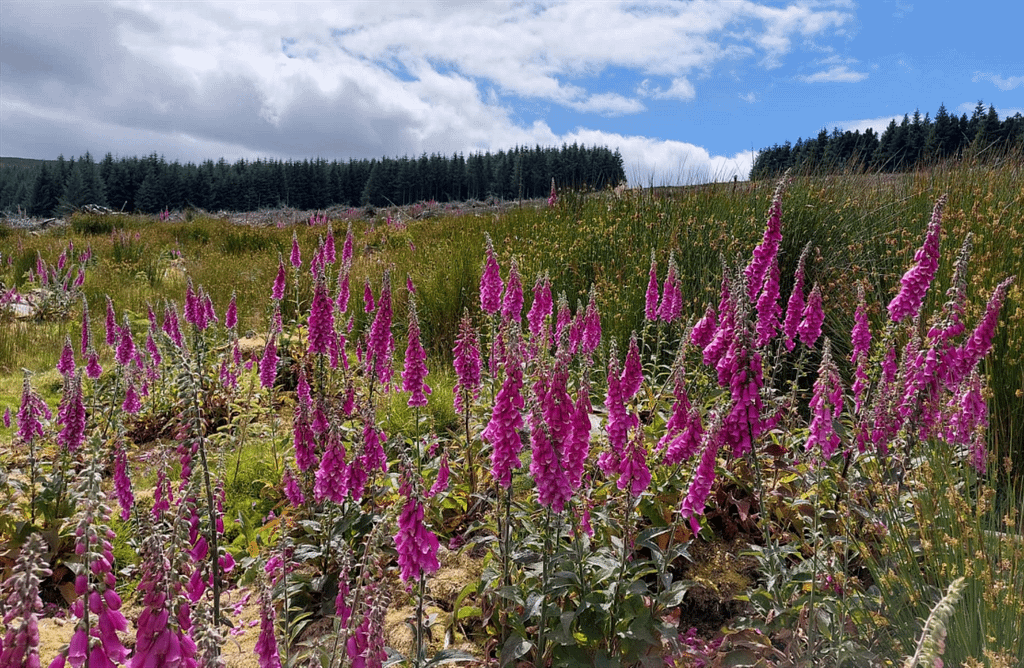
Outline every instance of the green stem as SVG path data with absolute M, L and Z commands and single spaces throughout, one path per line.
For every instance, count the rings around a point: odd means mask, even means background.
M 542 582 L 541 595 L 542 599 L 541 616 L 538 625 L 537 659 L 535 666 L 543 666 L 546 652 L 545 637 L 546 616 L 548 603 L 548 593 L 547 589 L 550 566 L 550 554 L 551 550 L 550 529 L 552 511 L 549 505 L 545 513 L 544 536 L 544 551 L 542 565 Z

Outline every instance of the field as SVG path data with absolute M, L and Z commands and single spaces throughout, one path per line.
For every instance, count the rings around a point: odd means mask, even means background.
M 906 175 L 844 176 L 619 192 L 561 192 L 552 204 L 411 218 L 405 209 L 286 225 L 244 226 L 191 211 L 178 223 L 142 216 L 73 215 L 68 225 L 39 233 L 0 227 L 0 412 L 0 538 L 3 542 L 3 661 L 35 646 L 36 617 L 45 617 L 42 662 L 99 665 L 340 665 L 852 666 L 1015 666 L 1024 652 L 1024 359 L 1022 159 L 1011 155 L 996 165 L 950 164 Z

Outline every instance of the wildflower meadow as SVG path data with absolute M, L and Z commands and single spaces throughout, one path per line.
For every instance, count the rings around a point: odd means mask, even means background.
M 151 217 L 74 214 L 67 225 L 39 235 L 0 228 L 0 458 L 1 666 L 104 667 L 479 665 L 510 666 L 1017 666 L 1024 655 L 1024 478 L 1024 338 L 1019 241 L 1024 229 L 1020 158 L 993 165 L 951 164 L 903 176 L 830 177 L 619 192 L 562 191 L 507 212 L 404 219 L 398 210 L 352 221 L 319 212 L 299 226 L 248 227 L 190 212 L 186 223 Z

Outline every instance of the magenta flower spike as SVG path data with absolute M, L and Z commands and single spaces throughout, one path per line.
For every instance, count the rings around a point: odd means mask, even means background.
M 524 423 L 522 413 L 525 403 L 522 393 L 523 383 L 523 373 L 519 350 L 518 332 L 513 324 L 506 346 L 504 362 L 505 377 L 496 398 L 490 420 L 480 437 L 492 445 L 491 460 L 492 464 L 491 473 L 495 480 L 505 488 L 511 487 L 512 470 L 522 467 L 518 456 L 523 446 L 519 433 Z
M 513 257 L 501 307 L 501 312 L 503 320 L 507 322 L 511 321 L 520 322 L 522 315 L 522 310 L 524 301 L 522 281 L 519 274 L 518 263 Z
M 282 668 L 275 633 L 275 614 L 270 594 L 266 591 L 260 591 L 260 631 L 254 649 L 258 662 L 259 668 Z
M 620 380 L 620 389 L 625 401 L 628 401 L 636 395 L 642 385 L 644 378 L 636 332 L 633 332 L 631 336 L 628 350 L 624 363 Z
M 467 401 L 476 400 L 479 396 L 481 381 L 481 363 L 478 338 L 467 309 L 464 313 L 459 326 L 459 332 L 456 338 L 456 344 L 453 352 L 456 381 L 453 392 L 454 396 L 454 408 L 458 414 L 463 415 L 469 408 Z
M 480 293 L 481 307 L 484 312 L 493 315 L 499 311 L 501 304 L 501 296 L 503 288 L 503 284 L 500 274 L 500 270 L 490 236 L 485 233 L 486 251 L 485 263 L 480 282 Z
M 290 263 L 296 270 L 300 269 L 302 263 L 301 258 L 301 254 L 297 238 L 297 234 L 293 229 L 293 236 L 290 257 Z
M 332 226 L 329 222 L 324 245 L 324 259 L 327 265 L 333 265 L 336 261 L 336 249 Z
M 136 351 L 131 332 L 129 319 L 126 313 L 124 317 L 124 325 L 119 331 L 119 342 L 116 350 L 115 357 L 116 363 L 122 367 L 127 367 L 132 362 Z
M 538 276 L 533 288 L 533 302 L 527 315 L 527 319 L 530 333 L 536 339 L 543 339 L 545 319 L 552 315 L 553 307 L 553 301 L 549 277 L 546 273 L 543 277 Z
M 552 178 L 550 194 L 547 203 L 549 207 L 553 207 L 557 201 L 557 195 L 554 178 Z
M 111 346 L 116 345 L 118 331 L 113 303 L 109 296 L 106 296 L 106 303 L 105 336 L 106 345 Z
M 700 526 L 696 518 L 704 513 L 705 504 L 715 478 L 717 455 L 721 444 L 719 436 L 721 421 L 720 416 L 714 415 L 711 421 L 711 426 L 705 433 L 701 444 L 703 451 L 701 458 L 690 485 L 688 492 L 681 505 L 680 512 L 684 520 L 689 520 L 694 535 L 699 534 Z
M 809 253 L 811 246 L 810 242 L 805 246 L 800 256 L 794 278 L 794 286 L 788 302 L 786 314 L 783 324 L 783 331 L 785 338 L 785 345 L 788 351 L 792 351 L 795 346 L 795 341 L 798 335 L 798 329 L 805 306 L 804 285 L 806 259 Z
M 343 314 L 347 311 L 350 295 L 350 265 L 347 263 L 343 263 L 338 275 L 337 290 L 337 295 L 335 305 L 338 313 Z
M 129 668 L 153 668 L 157 666 L 176 666 L 180 668 L 198 668 L 195 643 L 189 635 L 191 626 L 190 607 L 182 592 L 182 585 L 171 576 L 173 569 L 158 534 L 149 534 L 143 541 L 141 550 L 143 574 L 138 588 L 142 595 L 142 611 L 138 619 L 134 652 L 129 663 Z
M 657 264 L 654 252 L 652 250 L 651 257 L 651 263 L 649 273 L 649 280 L 647 290 L 645 296 L 645 319 L 649 322 L 657 321 L 659 309 L 658 309 L 660 297 L 659 292 L 657 274 Z
M 592 285 L 588 297 L 588 302 L 584 318 L 584 323 L 581 342 L 581 351 L 589 358 L 596 351 L 600 344 L 602 333 L 599 310 L 597 304 L 596 286 Z
M 779 303 L 780 295 L 780 272 L 777 254 L 772 257 L 768 270 L 764 276 L 764 281 L 756 305 L 757 314 L 756 339 L 755 345 L 759 348 L 766 346 L 775 336 L 781 328 L 780 318 L 783 312 Z
M 39 615 L 44 609 L 40 596 L 40 583 L 52 574 L 47 565 L 45 542 L 40 533 L 33 533 L 20 550 L 10 576 L 0 589 L 7 594 L 4 607 L 6 611 L 3 620 L 7 628 L 0 644 L 0 666 L 8 667 L 39 668 L 40 664 L 39 651 L 40 637 L 38 625 Z
M 393 374 L 392 361 L 394 346 L 393 334 L 391 330 L 392 322 L 392 315 L 390 272 L 385 272 L 383 279 L 375 317 L 369 331 L 367 353 L 370 373 L 379 381 L 386 386 L 390 383 Z
M 678 275 L 678 269 L 673 252 L 670 256 L 667 275 L 663 286 L 659 316 L 663 322 L 671 323 L 680 317 L 682 310 L 682 300 L 681 287 Z
M 87 354 L 86 374 L 90 379 L 97 380 L 102 374 L 102 369 L 99 363 L 98 355 L 94 349 L 90 348 Z
M 83 298 L 83 311 L 81 327 L 81 340 L 80 353 L 85 356 L 91 345 L 92 341 L 89 312 L 88 309 L 88 301 Z
M 183 344 L 182 335 L 180 330 L 177 310 L 175 305 L 168 301 L 165 305 L 164 321 L 162 326 L 162 330 L 168 337 L 176 347 L 181 348 Z
M 346 481 L 347 474 L 346 455 L 346 450 L 343 443 L 336 433 L 332 432 L 328 437 L 326 447 L 315 475 L 314 497 L 317 502 L 321 502 L 326 499 L 338 504 L 343 503 L 347 494 Z
M 133 382 L 129 381 L 126 391 L 125 398 L 122 405 L 122 410 L 129 414 L 134 414 L 141 410 L 141 402 Z
M 397 552 L 401 580 L 406 583 L 417 581 L 421 575 L 429 574 L 438 570 L 437 552 L 440 546 L 436 535 L 427 528 L 424 522 L 424 504 L 413 484 L 408 479 L 408 472 L 401 486 L 401 493 L 405 501 L 398 519 L 398 531 L 394 538 Z
M 204 315 L 201 301 L 194 288 L 191 278 L 189 278 L 186 289 L 184 313 L 184 318 L 187 323 L 197 327 Z
M 568 337 L 572 320 L 572 316 L 567 297 L 564 291 L 559 294 L 557 303 L 555 329 L 555 340 L 558 345 L 562 344 L 563 334 Z
M 718 325 L 716 312 L 713 305 L 708 305 L 704 314 L 701 319 L 697 321 L 692 330 L 690 336 L 690 343 L 702 350 L 710 344 L 715 334 Z
M 833 421 L 837 419 L 842 407 L 842 387 L 838 370 L 832 358 L 830 341 L 826 336 L 824 344 L 822 358 L 818 372 L 818 377 L 814 384 L 813 395 L 810 404 L 812 417 L 805 449 L 810 452 L 814 447 L 820 447 L 822 459 L 829 460 L 841 442 L 833 427 Z
M 10 428 L 11 424 L 11 415 L 9 406 L 5 406 L 5 410 L 3 416 L 3 423 L 5 428 Z
M 346 236 L 342 250 L 342 256 L 341 261 L 343 265 L 350 265 L 353 259 L 354 247 L 352 228 L 351 220 L 348 224 Z
M 313 354 L 328 354 L 331 350 L 332 344 L 335 337 L 333 305 L 328 296 L 327 289 L 323 275 L 319 274 L 315 280 L 314 294 L 308 318 L 308 353 Z
M 567 390 L 568 376 L 568 355 L 564 353 L 558 356 L 549 378 L 540 378 L 533 389 L 540 401 L 540 406 L 531 411 L 531 457 L 530 472 L 538 489 L 538 502 L 556 512 L 561 512 L 572 494 L 565 455 L 573 430 L 573 404 Z
M 855 378 L 851 389 L 854 397 L 855 412 L 860 415 L 869 381 L 867 370 L 871 340 L 871 334 L 867 314 L 864 286 L 861 283 L 858 287 L 858 303 L 854 316 L 854 325 L 851 331 L 852 354 L 850 359 L 855 368 L 854 374 Z
M 68 378 L 74 373 L 75 367 L 74 353 L 71 342 L 70 337 L 66 335 L 64 345 L 59 359 L 57 365 L 57 370 L 61 373 L 63 377 Z
M 118 448 L 115 458 L 114 480 L 115 484 L 115 494 L 118 500 L 121 510 L 120 516 L 123 522 L 129 520 L 131 510 L 134 504 L 134 496 L 128 471 L 128 466 L 127 457 L 123 446 Z
M 237 315 L 236 294 L 234 290 L 225 314 L 224 326 L 231 331 L 237 327 Z
M 635 497 L 640 496 L 647 488 L 651 481 L 651 474 L 646 461 L 646 444 L 642 429 L 634 429 L 628 442 L 624 457 L 619 468 L 619 476 L 616 484 L 620 490 L 629 489 L 630 494 Z
M 364 284 L 364 293 L 363 297 L 364 305 L 364 312 L 368 314 L 374 311 L 376 307 L 370 285 L 369 280 L 366 280 Z
M 815 284 L 807 299 L 807 303 L 803 311 L 801 320 L 797 329 L 801 340 L 807 347 L 812 347 L 820 336 L 825 316 L 822 301 L 822 297 L 819 286 Z
M 947 197 L 943 194 L 935 204 L 923 244 L 916 252 L 914 258 L 915 264 L 901 277 L 901 289 L 889 304 L 887 308 L 893 322 L 900 322 L 908 318 L 913 318 L 918 315 L 928 289 L 937 272 L 940 252 L 941 220 Z
M 782 179 L 778 184 L 774 193 L 765 230 L 761 242 L 755 247 L 751 261 L 744 271 L 747 282 L 748 299 L 753 303 L 759 292 L 765 284 L 765 275 L 773 263 L 777 263 L 777 257 L 780 243 L 782 238 L 781 229 L 781 198 L 786 186 L 786 180 Z
M 200 287 L 200 293 L 202 297 L 202 305 L 203 313 L 201 330 L 205 330 L 210 324 L 218 322 L 218 320 L 211 297 Z
M 591 424 L 590 416 L 592 409 L 589 394 L 589 388 L 584 384 L 579 390 L 578 396 L 573 409 L 572 420 L 572 431 L 565 450 L 565 466 L 570 490 L 575 494 L 580 488 L 583 478 L 584 466 L 589 454 L 590 448 Z
M 52 419 L 52 414 L 45 402 L 31 387 L 27 371 L 23 381 L 23 392 L 20 407 L 17 414 L 18 436 L 22 443 L 28 443 L 44 435 L 43 420 Z
M 620 370 L 614 343 L 609 355 L 607 383 L 608 387 L 605 400 L 607 419 L 605 428 L 609 443 L 609 449 L 598 456 L 598 465 L 604 475 L 610 478 L 617 475 L 624 460 L 629 431 L 639 425 L 638 417 L 627 412 L 626 403 L 632 395 L 628 395 L 623 378 L 626 374 L 624 370 Z
M 272 332 L 267 340 L 264 351 L 259 364 L 259 375 L 262 387 L 266 389 L 272 389 L 275 383 L 278 359 L 275 337 L 276 333 Z
M 272 299 L 276 301 L 283 299 L 286 285 L 286 272 L 284 263 L 282 258 L 279 257 L 279 267 L 272 288 Z
M 958 373 L 954 377 L 961 380 L 988 354 L 992 347 L 992 340 L 998 323 L 999 313 L 1008 291 L 1014 280 L 1012 276 L 1005 279 L 996 287 L 987 303 L 985 313 L 968 338 L 961 347 Z
M 293 506 L 297 508 L 302 506 L 305 502 L 305 498 L 303 494 L 300 486 L 294 475 L 290 466 L 286 465 L 284 473 L 282 477 L 282 484 L 285 496 Z
M 431 394 L 431 388 L 424 382 L 428 372 L 426 364 L 426 354 L 420 340 L 420 331 L 416 309 L 414 296 L 410 295 L 409 302 L 409 318 L 407 342 L 404 368 L 402 374 L 403 390 L 411 395 L 408 401 L 409 406 L 418 407 L 427 406 L 427 395 Z

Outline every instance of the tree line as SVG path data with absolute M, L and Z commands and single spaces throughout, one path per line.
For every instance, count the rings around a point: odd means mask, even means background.
M 352 207 L 402 205 L 423 201 L 449 202 L 492 198 L 505 200 L 548 197 L 553 180 L 557 187 L 604 189 L 625 180 L 622 155 L 603 146 L 586 147 L 575 144 L 558 147 L 516 147 L 507 151 L 430 156 L 332 161 L 319 158 L 300 161 L 265 159 L 192 163 L 168 162 L 161 156 L 115 158 L 109 153 L 97 163 L 88 152 L 77 159 L 45 161 L 38 165 L 0 167 L 0 211 L 20 210 L 38 218 L 59 215 L 90 203 L 121 210 L 148 213 L 192 207 L 207 210 L 245 211 L 282 206 L 308 210 L 340 205 Z
M 789 169 L 796 173 L 809 174 L 845 171 L 864 172 L 896 172 L 911 171 L 920 166 L 944 160 L 973 156 L 982 159 L 1024 147 L 1024 119 L 1019 112 L 1001 121 L 994 107 L 979 101 L 970 117 L 965 113 L 958 117 L 941 105 L 933 118 L 927 113 L 922 117 L 918 109 L 911 115 L 905 115 L 899 124 L 894 118 L 880 135 L 873 130 L 841 132 L 837 127 L 830 134 L 824 127 L 815 138 L 799 139 L 793 145 L 789 141 L 762 149 L 755 158 L 750 174 L 750 180 L 775 178 Z

